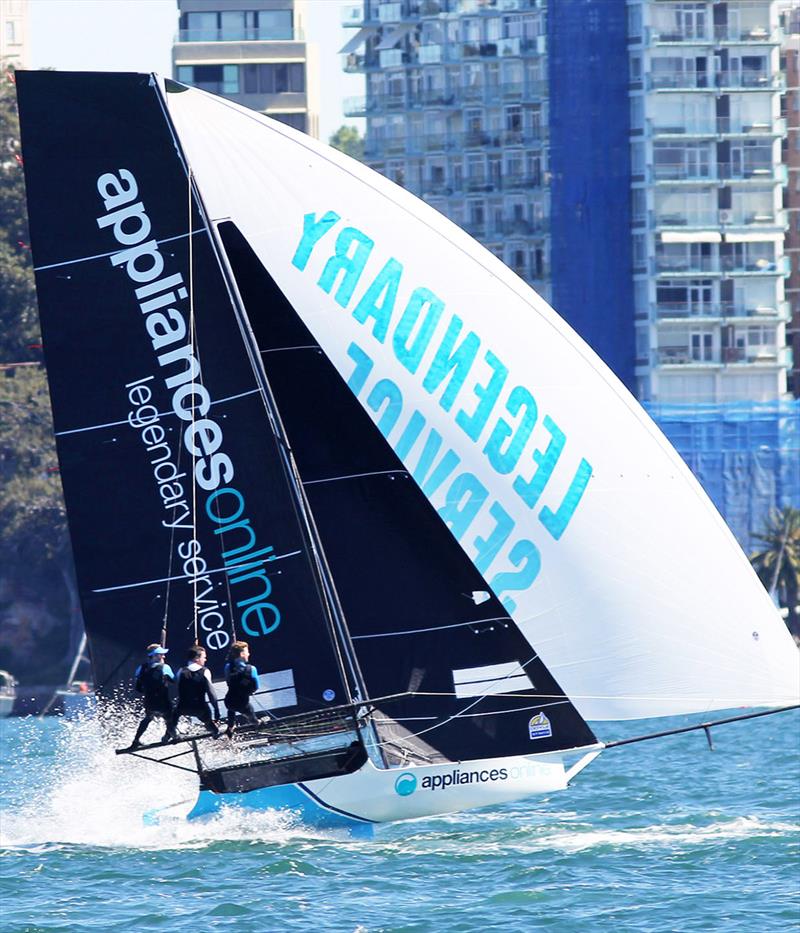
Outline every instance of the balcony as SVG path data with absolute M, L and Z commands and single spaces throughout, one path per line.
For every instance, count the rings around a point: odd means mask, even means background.
M 377 11 L 379 20 L 382 24 L 391 23 L 399 23 L 403 17 L 403 4 L 400 2 L 392 2 L 390 3 L 384 3 L 378 7 Z
M 714 41 L 721 43 L 752 44 L 769 44 L 780 45 L 783 40 L 783 31 L 778 28 L 770 30 L 769 23 L 755 23 L 751 24 L 735 26 L 731 24 L 714 26 Z
M 723 347 L 720 353 L 721 361 L 725 364 L 737 364 L 781 366 L 785 365 L 786 355 L 784 349 L 773 345 L 755 345 L 746 347 Z
M 656 183 L 673 183 L 677 182 L 700 183 L 731 181 L 738 181 L 786 184 L 786 166 L 778 164 L 773 165 L 759 163 L 744 165 L 739 161 L 720 163 L 657 163 L 650 168 L 650 179 Z
M 786 136 L 786 122 L 783 118 L 760 122 L 744 122 L 740 119 L 730 118 L 718 118 L 714 120 L 696 120 L 670 124 L 655 124 L 649 119 L 647 123 L 647 135 L 653 138 L 666 138 L 673 139 L 677 137 L 712 138 L 720 136 L 736 136 L 772 138 Z
M 774 320 L 772 321 L 785 320 L 787 316 L 787 302 L 780 303 L 780 307 L 772 307 L 760 305 L 749 305 L 733 302 L 715 302 L 701 305 L 690 305 L 686 303 L 657 303 L 651 306 L 651 317 L 658 322 L 695 320 L 751 320 L 755 321 Z
M 665 212 L 656 212 L 652 217 L 655 228 L 682 229 L 714 229 L 718 227 L 753 227 L 760 230 L 766 228 L 786 229 L 786 215 L 784 211 L 769 210 L 758 212 L 752 210 L 711 209 L 707 210 L 689 210 Z
M 304 41 L 304 36 L 300 30 L 289 28 L 281 30 L 243 26 L 238 28 L 210 29 L 178 29 L 178 42 L 185 43 L 234 42 L 265 41 Z
M 653 352 L 655 366 L 701 366 L 720 365 L 721 357 L 719 350 L 702 350 L 698 348 L 693 348 L 685 344 L 658 347 Z
M 346 27 L 359 27 L 363 25 L 364 21 L 364 13 L 363 2 L 342 7 L 340 14 L 340 20 L 342 25 Z
M 666 24 L 662 25 L 658 24 L 645 28 L 644 44 L 650 46 L 684 44 L 689 45 L 707 45 L 711 44 L 710 32 L 702 28 L 680 28 L 674 24 L 670 25 Z
M 728 347 L 710 349 L 693 347 L 681 343 L 681 345 L 657 347 L 653 352 L 654 365 L 667 366 L 681 366 L 704 367 L 734 364 L 784 366 L 786 357 L 785 352 L 775 346 L 759 345 L 748 347 Z
M 504 172 L 497 181 L 495 185 L 495 190 L 511 191 L 520 190 L 527 190 L 542 187 L 542 178 L 541 174 L 535 175 L 513 172 Z
M 788 257 L 784 256 L 777 259 L 757 255 L 721 256 L 677 256 L 656 254 L 653 260 L 653 269 L 657 275 L 667 277 L 682 276 L 695 276 L 703 274 L 745 276 L 768 276 L 785 275 L 788 268 Z
M 672 73 L 658 72 L 651 72 L 647 77 L 647 88 L 654 90 L 685 90 L 708 89 L 709 85 L 709 79 L 707 74 L 694 72 L 676 72 Z
M 677 163 L 655 163 L 650 170 L 651 180 L 658 182 L 668 181 L 707 182 L 716 178 L 715 167 L 709 163 L 689 164 L 685 162 Z
M 714 84 L 717 91 L 740 90 L 781 91 L 785 90 L 785 77 L 781 74 L 754 70 L 732 71 L 728 70 L 714 73 Z

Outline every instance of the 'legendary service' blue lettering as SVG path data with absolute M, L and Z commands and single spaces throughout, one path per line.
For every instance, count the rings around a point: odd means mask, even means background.
M 325 240 L 328 252 L 317 283 L 344 309 L 351 308 L 351 314 L 379 344 L 391 346 L 395 359 L 410 373 L 419 377 L 423 389 L 434 397 L 468 439 L 479 446 L 495 473 L 511 477 L 511 489 L 528 508 L 536 510 L 540 524 L 557 541 L 563 536 L 582 499 L 592 474 L 591 464 L 583 457 L 560 503 L 541 502 L 567 445 L 566 434 L 549 413 L 541 416 L 534 395 L 527 387 L 512 383 L 507 365 L 473 330 L 465 331 L 463 321 L 456 313 L 444 318 L 445 302 L 424 285 L 413 288 L 404 306 L 397 303 L 405 270 L 400 259 L 389 257 L 363 289 L 361 281 L 376 244 L 370 236 L 353 226 L 342 227 L 334 238 L 328 236 L 342 218 L 331 210 L 320 217 L 312 212 L 304 216 L 302 233 L 292 261 L 297 270 L 305 271 L 313 253 Z M 489 580 L 495 591 L 520 591 L 532 585 L 541 567 L 540 551 L 532 541 L 514 538 L 515 523 L 507 508 L 492 499 L 483 483 L 473 473 L 459 470 L 461 455 L 444 445 L 442 437 L 418 410 L 407 412 L 401 388 L 390 378 L 376 377 L 373 357 L 354 342 L 346 350 L 354 365 L 347 384 L 373 414 L 376 424 L 429 498 L 436 495 L 441 517 L 470 552 L 477 568 L 486 575 L 495 564 L 517 568 L 499 573 Z M 483 529 L 490 517 L 493 530 L 468 540 L 468 531 L 480 515 Z M 419 370 L 429 347 L 433 349 L 428 366 Z M 534 431 L 546 433 L 546 440 L 533 441 Z M 506 595 L 504 602 L 510 611 L 515 603 Z M 419 451 L 414 465 L 409 463 L 415 449 Z

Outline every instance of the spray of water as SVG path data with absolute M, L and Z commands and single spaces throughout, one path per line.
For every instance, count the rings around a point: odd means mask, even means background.
M 34 719 L 3 726 L 6 735 L 4 760 L 2 816 L 0 820 L 0 848 L 70 845 L 110 847 L 165 848 L 200 847 L 223 840 L 279 840 L 306 832 L 293 812 L 252 812 L 230 807 L 205 820 L 188 822 L 184 819 L 197 797 L 197 776 L 127 756 L 116 756 L 113 748 L 128 745 L 137 722 L 133 713 L 118 707 L 99 715 L 43 723 Z

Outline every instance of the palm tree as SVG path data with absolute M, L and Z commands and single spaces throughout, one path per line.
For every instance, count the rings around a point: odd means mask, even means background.
M 777 595 L 779 604 L 787 609 L 786 623 L 795 640 L 800 644 L 800 613 L 797 608 L 800 597 L 800 509 L 786 507 L 779 511 L 773 511 L 766 522 L 762 533 L 754 533 L 754 537 L 764 545 L 763 549 L 751 555 L 751 562 L 758 575 L 773 597 Z

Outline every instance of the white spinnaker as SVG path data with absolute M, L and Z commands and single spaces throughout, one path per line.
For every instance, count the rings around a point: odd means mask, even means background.
M 800 691 L 800 656 L 777 612 L 731 533 L 677 453 L 611 371 L 548 305 L 489 252 L 436 211 L 371 170 L 308 137 L 221 98 L 192 90 L 167 94 L 167 105 L 212 221 L 233 220 L 345 379 L 351 379 L 355 356 L 366 354 L 374 364 L 358 397 L 375 421 L 399 413 L 388 438 L 395 448 L 415 410 L 426 425 L 402 459 L 413 472 L 431 429 L 443 437 L 433 467 L 452 449 L 459 464 L 429 497 L 436 508 L 458 495 L 464 517 L 480 506 L 458 538 L 467 554 L 478 563 L 513 521 L 513 529 L 483 573 L 500 597 L 514 599 L 512 616 L 586 719 L 617 719 L 797 702 Z M 392 339 L 412 291 L 424 286 L 444 302 L 444 311 L 415 373 L 399 361 Z M 480 338 L 480 349 L 449 411 L 440 404 L 448 379 L 431 393 L 422 385 L 454 314 L 464 322 L 455 345 L 471 331 Z M 505 407 L 515 387 L 524 387 L 536 401 L 539 416 L 515 467 L 506 475 L 494 469 L 483 449 L 501 417 L 516 430 L 525 411 L 512 415 Z M 374 242 L 348 302 L 339 288 L 346 276 L 341 272 L 328 292 L 319 283 L 340 232 L 354 227 Z M 375 316 L 360 321 L 352 313 L 389 259 L 403 264 L 393 308 L 383 341 L 375 335 Z M 543 506 L 556 513 L 583 458 L 591 465 L 592 478 L 558 541 L 540 520 Z M 565 434 L 564 448 L 534 508 L 525 503 L 513 484 L 531 480 L 553 435 L 545 416 Z M 308 214 L 318 220 L 329 211 L 341 216 L 316 243 L 303 270 L 293 263 Z M 534 543 L 541 566 L 531 585 L 512 591 L 501 574 L 531 572 L 536 558 L 521 538 Z M 475 426 L 482 395 L 490 415 L 475 441 L 456 420 Z M 487 386 L 503 365 L 509 371 L 493 406 Z M 409 619 L 414 619 L 413 580 L 406 593 L 388 595 L 409 600 Z

